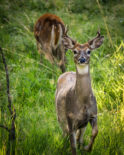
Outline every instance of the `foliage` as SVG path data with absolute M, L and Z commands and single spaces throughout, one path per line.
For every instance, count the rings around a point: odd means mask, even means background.
M 98 117 L 99 133 L 96 139 L 95 144 L 91 153 L 92 155 L 115 154 L 121 155 L 124 151 L 123 141 L 124 139 L 124 105 L 123 107 L 124 99 L 124 53 L 124 46 L 123 39 L 124 35 L 123 31 L 124 19 L 124 14 L 123 9 L 124 5 L 124 1 L 114 2 L 110 1 L 103 6 L 104 2 L 99 1 L 102 6 L 103 12 L 102 15 L 95 0 L 86 2 L 81 0 L 76 1 L 72 0 L 68 1 L 53 0 L 34 0 L 28 1 L 20 0 L 22 1 L 1 0 L 0 11 L 0 44 L 4 51 L 7 60 L 8 68 L 10 75 L 10 84 L 13 103 L 15 107 L 17 115 L 16 122 L 16 134 L 17 138 L 16 143 L 16 154 L 45 154 L 47 155 L 70 154 L 70 149 L 68 137 L 63 139 L 62 132 L 56 119 L 55 100 L 55 92 L 57 80 L 61 72 L 56 65 L 52 65 L 46 60 L 44 58 L 41 64 L 40 59 L 36 46 L 36 42 L 33 33 L 33 27 L 35 22 L 39 16 L 46 12 L 50 12 L 60 16 L 69 27 L 69 34 L 75 39 L 80 42 L 85 42 L 95 36 L 99 26 L 101 29 L 101 33 L 106 37 L 102 47 L 91 54 L 91 71 L 92 85 L 97 99 L 98 107 Z M 6 124 L 10 124 L 9 113 L 7 107 L 6 84 L 4 67 L 3 66 L 1 56 L 0 57 L 0 120 Z M 8 135 L 4 130 L 0 128 L 0 154 L 5 154 Z M 76 70 L 73 61 L 73 53 L 69 50 L 66 55 L 67 59 L 67 71 Z M 86 144 L 89 140 L 91 129 L 89 125 L 84 138 Z M 104 15 L 106 20 L 105 20 L 109 30 L 110 36 L 108 36 L 103 18 Z M 82 150 L 77 150 L 80 155 Z M 113 40 L 111 45 L 110 38 Z

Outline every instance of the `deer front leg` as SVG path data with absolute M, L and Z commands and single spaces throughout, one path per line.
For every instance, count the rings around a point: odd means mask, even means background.
M 76 139 L 79 149 L 80 147 L 83 143 L 83 137 L 86 127 L 80 129 L 78 129 L 76 133 Z
M 75 132 L 69 132 L 69 136 L 71 147 L 72 155 L 76 155 L 76 137 Z
M 76 155 L 76 136 L 75 131 L 72 131 L 72 126 L 71 119 L 69 118 L 67 119 L 68 121 L 69 135 L 70 142 L 71 146 L 72 155 Z
M 92 149 L 93 144 L 96 137 L 98 133 L 97 122 L 97 118 L 92 118 L 90 121 L 90 123 L 92 127 L 92 136 L 91 137 L 90 142 L 86 147 L 85 145 L 84 150 L 89 151 L 93 150 Z

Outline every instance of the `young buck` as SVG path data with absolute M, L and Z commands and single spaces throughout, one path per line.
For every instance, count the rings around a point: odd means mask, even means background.
M 70 46 L 71 44 L 75 44 L 75 40 L 74 42 L 67 34 L 67 30 L 65 26 L 64 27 L 64 23 L 58 16 L 51 14 L 47 13 L 47 14 L 42 15 L 37 21 L 34 27 L 34 33 L 37 43 L 37 47 L 40 54 L 44 54 L 47 60 L 48 59 L 53 65 L 56 61 L 63 73 L 64 71 L 65 73 L 65 51 L 68 49 L 66 48 L 69 42 Z
M 97 125 L 97 106 L 95 97 L 93 93 L 91 85 L 90 72 L 90 67 L 89 63 L 90 59 L 90 55 L 91 51 L 99 47 L 100 47 L 103 42 L 104 37 L 100 35 L 100 32 L 97 32 L 97 36 L 93 39 L 84 44 L 81 44 L 75 43 L 75 45 L 71 47 L 74 53 L 74 60 L 76 67 L 76 73 L 74 72 L 67 72 L 61 75 L 58 80 L 56 92 L 56 107 L 58 120 L 63 130 L 64 135 L 65 133 L 69 134 L 72 152 L 73 155 L 76 155 L 76 140 L 78 144 L 82 144 L 83 143 L 83 139 L 82 137 L 83 135 L 88 122 L 90 122 L 92 129 L 92 136 L 88 145 L 84 147 L 84 150 L 89 151 L 91 151 L 93 143 L 98 132 Z

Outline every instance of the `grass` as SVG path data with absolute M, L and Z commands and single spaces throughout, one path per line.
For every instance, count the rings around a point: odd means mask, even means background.
M 124 81 L 124 44 L 123 39 L 124 35 L 123 30 L 124 19 L 123 14 L 123 10 L 124 2 L 109 3 L 104 6 L 100 1 L 103 10 L 103 14 L 101 14 L 96 2 L 94 0 L 88 7 L 88 3 L 82 12 L 74 12 L 74 5 L 61 9 L 56 5 L 64 6 L 67 1 L 62 2 L 58 0 L 54 5 L 51 0 L 47 3 L 42 2 L 42 6 L 40 5 L 40 1 L 26 1 L 22 0 L 21 2 L 15 1 L 12 3 L 6 0 L 7 1 L 1 1 L 0 8 L 0 42 L 5 54 L 10 74 L 11 97 L 17 113 L 16 124 L 16 154 L 31 154 L 56 155 L 60 154 L 67 155 L 71 154 L 68 137 L 63 139 L 61 128 L 60 128 L 56 118 L 55 101 L 55 92 L 57 80 L 61 72 L 56 65 L 52 66 L 47 60 L 43 59 L 43 63 L 40 63 L 40 58 L 36 46 L 36 42 L 33 33 L 33 26 L 38 17 L 42 14 L 48 11 L 61 17 L 66 24 L 69 25 L 69 32 L 72 37 L 78 41 L 83 43 L 95 36 L 99 26 L 101 28 L 101 32 L 105 37 L 104 45 L 91 54 L 90 70 L 91 74 L 93 90 L 97 99 L 98 111 L 98 121 L 99 133 L 95 141 L 92 153 L 85 153 L 83 154 L 100 155 L 107 154 L 118 155 L 122 155 L 124 151 Z M 0 117 L 1 123 L 10 124 L 9 113 L 7 109 L 6 82 L 4 68 L 3 66 L 1 56 L 0 58 Z M 0 154 L 5 154 L 8 137 L 6 131 L 0 128 Z M 67 71 L 75 71 L 75 67 L 73 61 L 73 53 L 69 50 L 66 55 L 68 62 L 67 67 Z M 86 144 L 88 143 L 91 133 L 90 125 L 88 125 L 84 138 Z M 103 15 L 106 17 L 106 23 L 110 32 L 113 45 L 113 48 L 112 46 L 106 30 Z M 78 154 L 81 154 L 82 150 L 78 150 Z

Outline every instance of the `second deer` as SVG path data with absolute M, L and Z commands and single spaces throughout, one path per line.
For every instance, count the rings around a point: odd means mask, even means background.
M 34 33 L 37 43 L 38 50 L 40 54 L 44 54 L 47 60 L 48 59 L 52 64 L 56 62 L 57 62 L 59 66 L 63 73 L 64 71 L 65 73 L 65 51 L 67 50 L 67 46 L 69 43 L 68 50 L 70 46 L 76 42 L 70 38 L 67 34 L 67 29 L 65 26 L 63 21 L 57 16 L 53 14 L 47 13 L 43 15 L 37 20 L 37 21 L 34 27 Z
M 75 45 L 71 47 L 74 53 L 74 60 L 76 67 L 76 73 L 74 72 L 67 72 L 61 75 L 58 80 L 56 92 L 56 107 L 58 120 L 63 130 L 64 135 L 65 133 L 69 134 L 71 146 L 72 154 L 76 155 L 76 141 L 80 146 L 83 142 L 83 135 L 88 122 L 91 124 L 92 130 L 92 135 L 90 141 L 88 145 L 84 147 L 84 150 L 89 151 L 91 151 L 93 143 L 98 132 L 97 125 L 97 106 L 95 97 L 93 93 L 91 85 L 90 72 L 90 64 L 89 66 L 90 59 L 90 55 L 92 51 L 93 50 L 99 47 L 100 47 L 103 42 L 104 37 L 100 35 L 100 32 L 98 32 L 96 37 L 93 39 L 84 44 L 81 44 L 75 43 Z

